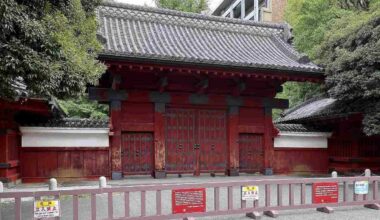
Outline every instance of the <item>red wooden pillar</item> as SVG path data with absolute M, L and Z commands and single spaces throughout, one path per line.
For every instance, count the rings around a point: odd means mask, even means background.
M 165 120 L 164 116 L 165 112 L 165 103 L 155 103 L 154 122 L 154 173 L 154 177 L 157 178 L 166 178 L 165 167 Z
M 230 106 L 228 110 L 228 148 L 227 175 L 230 176 L 238 176 L 239 174 L 239 145 L 238 141 L 239 137 L 238 129 L 239 117 L 239 107 L 237 106 Z
M 112 179 L 121 179 L 123 175 L 122 174 L 122 169 L 121 150 L 121 146 L 122 142 L 121 138 L 121 128 L 120 124 L 121 118 L 121 101 L 119 100 L 115 100 L 111 102 L 110 110 L 111 126 L 111 131 L 113 132 L 113 136 L 111 138 L 111 146 L 110 150 L 111 158 L 111 175 Z
M 265 113 L 264 126 L 265 127 L 264 134 L 264 174 L 267 175 L 273 175 L 273 169 L 274 149 L 274 144 L 273 137 L 274 139 L 273 129 L 272 112 L 272 108 L 270 107 L 265 107 L 264 109 Z

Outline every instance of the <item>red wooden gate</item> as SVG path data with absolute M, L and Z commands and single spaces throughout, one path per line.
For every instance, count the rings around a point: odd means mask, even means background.
M 153 169 L 153 133 L 134 133 L 124 133 L 122 137 L 122 155 L 123 171 L 125 175 L 132 174 L 151 174 Z
M 263 139 L 263 135 L 259 134 L 240 134 L 239 137 L 239 159 L 240 157 L 239 166 L 240 166 L 239 170 L 242 172 L 247 172 L 251 173 L 256 172 L 260 172 L 263 170 L 264 162 L 264 152 Z
M 215 172 L 224 171 L 226 166 L 226 116 L 225 111 L 221 110 L 193 109 L 177 108 L 169 108 L 166 113 L 166 170 L 170 173 L 192 173 L 199 174 L 199 172 Z

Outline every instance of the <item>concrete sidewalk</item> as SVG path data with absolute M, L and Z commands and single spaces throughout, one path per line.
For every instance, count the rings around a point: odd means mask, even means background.
M 168 175 L 168 177 L 163 179 L 155 179 L 149 176 L 133 176 L 125 178 L 121 180 L 111 180 L 107 179 L 107 183 L 109 187 L 118 186 L 140 185 L 155 184 L 169 184 L 192 183 L 222 182 L 227 181 L 240 181 L 258 179 L 279 179 L 296 178 L 300 178 L 300 176 L 292 176 L 280 175 L 268 176 L 249 174 L 245 174 L 235 177 L 231 177 L 223 175 L 217 175 L 214 177 L 205 174 L 198 177 L 194 177 L 194 176 L 190 174 L 188 175 L 183 175 L 179 179 L 178 175 Z M 98 180 L 84 181 L 72 180 L 74 181 L 65 181 L 61 182 L 58 179 L 58 189 L 65 190 L 87 188 L 96 188 L 100 185 Z M 5 192 L 30 191 L 41 191 L 48 190 L 48 182 L 44 182 L 42 183 L 32 183 L 18 184 L 8 188 L 6 186 L 4 189 Z

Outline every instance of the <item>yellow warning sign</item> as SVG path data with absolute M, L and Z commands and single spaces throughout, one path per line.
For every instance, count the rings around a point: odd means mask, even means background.
M 257 186 L 242 186 L 242 200 L 249 201 L 258 200 L 259 198 L 259 187 Z

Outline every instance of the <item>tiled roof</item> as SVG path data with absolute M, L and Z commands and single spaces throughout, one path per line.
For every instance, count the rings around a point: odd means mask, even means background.
M 281 132 L 330 132 L 331 130 L 325 127 L 321 128 L 314 126 L 310 125 L 298 124 L 275 124 L 275 127 Z
M 305 72 L 319 74 L 323 70 L 311 62 L 303 55 L 298 53 L 288 42 L 291 37 L 290 28 L 284 24 L 272 24 L 226 18 L 154 8 L 136 6 L 125 4 L 106 2 L 96 10 L 100 26 L 99 33 L 104 39 L 105 45 L 100 57 L 115 57 L 123 59 L 140 60 L 160 62 L 174 62 L 223 66 L 242 68 L 281 70 L 296 72 Z
M 108 128 L 108 124 L 109 124 L 108 120 L 104 119 L 83 119 L 67 118 L 64 118 L 60 119 L 53 119 L 48 121 L 44 123 L 32 124 L 27 124 L 22 126 L 31 127 L 60 127 L 81 128 Z
M 336 99 L 330 98 L 314 98 L 304 102 L 299 105 L 292 108 L 284 112 L 280 118 L 275 121 L 277 123 L 301 123 L 312 120 L 324 118 L 339 117 L 343 115 L 345 116 L 355 112 L 343 109 L 340 103 Z

